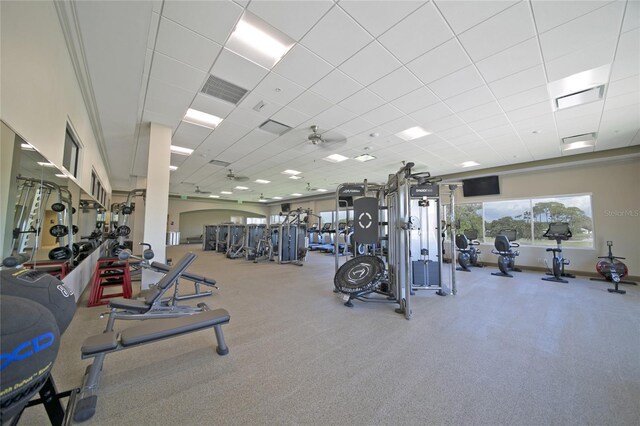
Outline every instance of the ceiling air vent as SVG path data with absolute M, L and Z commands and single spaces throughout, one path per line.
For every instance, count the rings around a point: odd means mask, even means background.
M 267 120 L 258 127 L 263 130 L 277 135 L 281 135 L 292 129 L 291 127 L 281 123 L 271 120 Z
M 203 93 L 237 105 L 249 91 L 247 90 L 210 74 L 209 77 L 201 91 Z
M 228 162 L 223 161 L 219 160 L 212 160 L 208 163 L 217 166 L 226 167 L 230 165 L 230 163 Z

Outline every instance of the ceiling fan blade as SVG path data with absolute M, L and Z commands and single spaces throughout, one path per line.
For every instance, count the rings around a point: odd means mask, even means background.
M 249 177 L 245 176 L 234 176 L 233 180 L 239 182 L 245 182 L 249 180 Z

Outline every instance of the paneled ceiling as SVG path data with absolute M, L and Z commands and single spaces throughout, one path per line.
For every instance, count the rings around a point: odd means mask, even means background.
M 312 193 L 319 188 L 333 190 L 338 183 L 363 180 L 383 181 L 406 160 L 416 162 L 416 169 L 438 175 L 640 144 L 640 1 L 616 1 L 329 1 L 165 1 L 149 2 L 76 2 L 77 17 L 105 140 L 112 185 L 117 189 L 131 189 L 132 176 L 145 176 L 148 142 L 143 125 L 152 121 L 172 128 L 173 144 L 195 150 L 190 156 L 172 154 L 170 194 L 193 195 L 196 188 L 224 198 L 248 201 Z M 292 39 L 294 47 L 269 70 L 227 49 L 228 41 L 238 22 L 247 12 Z M 581 88 L 605 83 L 602 99 L 556 111 L 557 81 L 572 83 L 582 78 Z M 237 105 L 199 92 L 211 74 L 249 91 Z M 224 119 L 214 130 L 181 121 L 189 107 Z M 595 146 L 563 152 L 561 138 L 594 132 L 598 136 Z M 280 136 L 257 128 L 269 118 L 293 128 Z M 396 134 L 418 125 L 431 134 L 407 142 Z M 347 141 L 314 145 L 306 138 L 316 124 L 325 138 Z M 227 179 L 228 169 L 250 180 L 240 183 Z M 302 179 L 294 180 L 281 173 L 286 169 L 300 170 Z M 349 158 L 337 164 L 323 159 L 335 153 Z M 352 158 L 366 153 L 377 158 L 363 163 Z M 231 163 L 226 167 L 209 164 L 212 159 Z M 462 163 L 471 161 L 480 164 L 463 170 Z M 267 184 L 255 183 L 256 179 L 271 181 Z

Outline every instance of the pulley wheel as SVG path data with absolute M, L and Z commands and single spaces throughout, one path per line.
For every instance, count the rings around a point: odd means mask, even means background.
M 64 204 L 59 202 L 58 202 L 51 204 L 51 209 L 55 212 L 63 212 L 65 209 L 66 208 Z
M 334 286 L 340 293 L 349 294 L 360 293 L 371 290 L 380 283 L 385 274 L 385 266 L 383 261 L 379 257 L 367 255 L 356 257 L 348 261 L 339 268 L 334 278 Z
M 61 224 L 57 224 L 57 225 L 52 226 L 49 231 L 50 235 L 55 237 L 57 238 L 66 236 L 68 234 L 68 230 L 67 226 Z

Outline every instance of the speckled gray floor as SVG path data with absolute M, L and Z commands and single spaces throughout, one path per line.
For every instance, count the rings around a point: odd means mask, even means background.
M 200 255 L 189 270 L 215 278 L 222 289 L 205 300 L 211 307 L 223 307 L 231 313 L 231 322 L 223 328 L 231 352 L 225 357 L 216 356 L 213 331 L 200 332 L 109 355 L 104 366 L 97 415 L 85 424 L 108 425 L 137 424 L 232 425 L 291 424 L 346 425 L 401 424 L 572 425 L 640 425 L 640 288 L 626 285 L 627 295 L 608 294 L 606 284 L 579 277 L 566 285 L 540 281 L 540 273 L 522 272 L 513 279 L 491 276 L 492 267 L 457 274 L 459 293 L 454 297 L 440 297 L 423 291 L 413 298 L 413 319 L 408 321 L 394 312 L 395 304 L 356 303 L 354 309 L 345 308 L 332 292 L 334 258 L 313 252 L 304 267 L 224 259 L 223 255 L 200 251 L 197 246 L 169 247 L 169 256 L 176 260 L 188 249 Z M 53 371 L 59 389 L 79 386 L 88 361 L 81 361 L 79 348 L 85 337 L 102 331 L 106 320 L 98 318 L 105 308 L 86 308 L 83 302 L 63 339 L 63 346 Z M 21 424 L 46 424 L 41 407 L 28 409 Z

